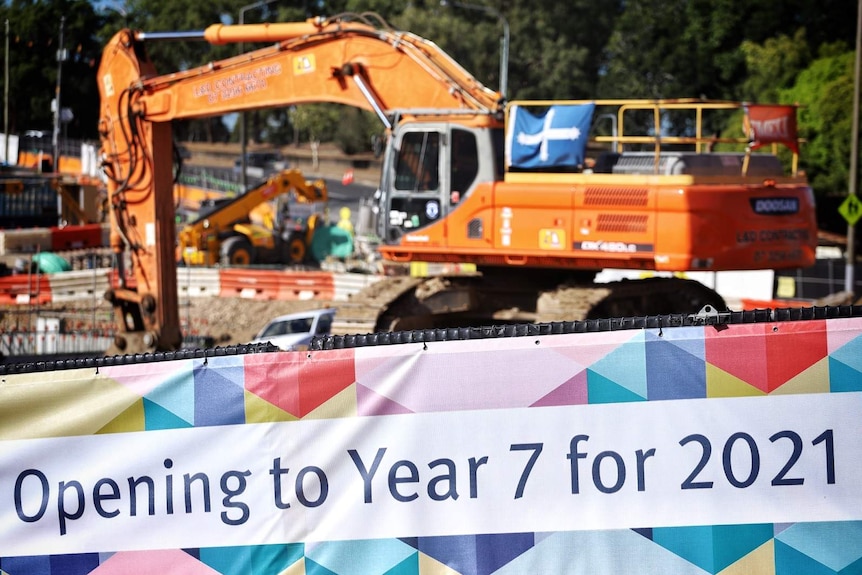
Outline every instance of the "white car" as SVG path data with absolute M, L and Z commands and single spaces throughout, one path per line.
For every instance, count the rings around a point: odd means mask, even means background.
M 328 335 L 331 331 L 336 309 L 320 309 L 295 313 L 279 316 L 269 321 L 250 343 L 264 343 L 269 342 L 283 350 L 288 351 L 302 350 L 307 349 L 313 338 Z

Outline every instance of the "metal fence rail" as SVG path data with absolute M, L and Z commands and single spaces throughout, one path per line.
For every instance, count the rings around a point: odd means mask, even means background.
M 794 298 L 816 300 L 843 291 L 845 287 L 845 280 L 847 268 L 846 262 L 841 259 L 818 259 L 812 268 L 781 271 L 776 272 L 776 282 L 782 282 L 781 278 L 789 278 L 794 285 Z M 856 264 L 854 271 L 854 294 L 862 293 L 862 264 Z
M 194 166 L 184 165 L 179 176 L 179 182 L 182 184 L 220 192 L 231 193 L 240 193 L 243 191 L 239 175 L 229 168 L 218 168 L 199 166 Z M 250 187 L 257 184 L 257 180 L 250 181 Z
M 72 333 L 61 333 L 50 331 L 17 331 L 0 334 L 0 353 L 6 357 L 38 355 L 67 354 L 71 355 L 88 353 L 103 354 L 108 348 L 112 341 L 112 336 L 100 331 L 89 330 Z

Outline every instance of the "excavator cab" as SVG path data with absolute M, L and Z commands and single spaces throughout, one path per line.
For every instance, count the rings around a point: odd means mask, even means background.
M 384 196 L 378 224 L 380 236 L 389 244 L 405 241 L 415 245 L 445 246 L 447 242 L 447 231 L 441 223 L 479 188 L 481 182 L 492 182 L 501 169 L 499 165 L 502 158 L 502 129 L 490 130 L 449 121 L 407 123 L 396 126 L 383 166 L 383 184 Z

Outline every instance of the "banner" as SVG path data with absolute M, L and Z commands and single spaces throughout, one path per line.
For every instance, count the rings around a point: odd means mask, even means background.
M 507 159 L 510 167 L 525 169 L 548 168 L 578 168 L 584 165 L 586 147 L 595 104 L 583 105 L 557 105 L 549 106 L 540 113 L 534 113 L 531 109 L 516 105 L 509 108 L 507 144 Z
M 773 143 L 779 143 L 786 146 L 795 153 L 799 154 L 797 134 L 796 113 L 796 106 L 790 105 L 763 105 L 749 104 L 745 106 L 744 131 L 750 142 L 750 148 L 755 149 Z
M 172 574 L 393 573 L 461 574 L 512 573 L 761 573 L 852 572 L 862 555 L 862 334 L 862 318 L 704 326 L 397 345 L 326 351 L 263 353 L 5 376 L 0 391 L 0 569 L 6 575 L 126 575 L 155 572 Z

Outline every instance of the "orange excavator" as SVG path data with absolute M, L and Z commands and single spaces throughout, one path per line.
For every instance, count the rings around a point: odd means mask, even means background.
M 652 101 L 506 102 L 502 95 L 486 87 L 428 39 L 390 28 L 378 15 L 348 15 L 302 22 L 234 26 L 214 25 L 201 32 L 118 32 L 104 50 L 99 72 L 102 156 L 108 179 L 114 249 L 130 263 L 136 282 L 110 292 L 119 324 L 115 351 L 126 353 L 176 349 L 181 342 L 177 304 L 174 219 L 172 197 L 172 120 L 326 101 L 374 111 L 389 134 L 375 206 L 380 253 L 387 262 L 473 263 L 478 273 L 398 282 L 391 290 L 378 289 L 376 330 L 476 325 L 495 322 L 696 312 L 706 305 L 725 306 L 714 290 L 682 277 L 627 281 L 597 287 L 590 282 L 598 270 L 616 268 L 652 273 L 794 268 L 813 264 L 817 237 L 812 191 L 796 169 L 795 107 L 690 100 Z M 267 47 L 184 71 L 158 74 L 146 55 L 147 42 L 203 40 L 213 43 L 268 43 Z M 719 136 L 709 115 L 744 111 L 745 131 L 739 138 Z M 776 148 L 781 143 L 793 148 L 793 172 L 786 174 L 776 156 L 753 151 L 760 146 Z

